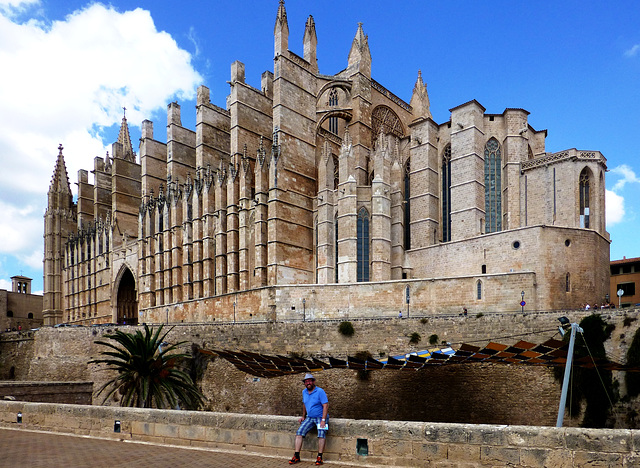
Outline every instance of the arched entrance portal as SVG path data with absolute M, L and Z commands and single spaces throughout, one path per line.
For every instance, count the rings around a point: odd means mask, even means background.
M 117 324 L 137 325 L 138 321 L 138 305 L 135 284 L 135 280 L 130 270 L 126 268 L 121 277 L 117 293 Z

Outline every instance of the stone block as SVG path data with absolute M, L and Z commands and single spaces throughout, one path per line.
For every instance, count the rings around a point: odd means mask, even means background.
M 165 438 L 170 439 L 175 439 L 179 437 L 179 426 L 171 424 L 155 423 L 154 435 L 156 436 Z
M 468 444 L 444 444 L 446 449 L 443 448 L 447 455 L 447 459 L 462 462 L 479 462 L 481 458 L 481 446 Z
M 505 443 L 510 446 L 529 447 L 553 447 L 555 448 L 564 446 L 564 430 L 561 428 L 550 427 L 514 426 L 508 426 L 504 429 Z
M 412 451 L 413 457 L 419 460 L 431 460 L 435 462 L 442 460 L 446 460 L 448 457 L 448 448 L 450 447 L 446 444 L 412 442 Z M 478 455 L 479 453 L 479 447 L 478 449 Z
M 481 462 L 485 464 L 489 463 L 501 465 L 516 465 L 520 464 L 520 451 L 516 448 L 506 448 L 498 446 L 482 446 L 481 451 Z
M 633 446 L 632 439 L 632 430 L 619 430 L 613 431 L 605 429 L 584 429 L 566 428 L 565 437 L 567 449 L 578 451 L 595 452 L 612 452 L 627 453 L 631 451 Z
M 468 443 L 469 441 L 470 435 L 468 426 L 459 424 L 425 424 L 425 440 L 430 442 L 449 443 Z
M 192 440 L 205 440 L 205 427 L 193 425 L 189 426 L 180 425 L 178 433 L 180 438 Z
M 583 451 L 576 451 L 573 455 L 573 466 L 580 467 L 587 467 L 591 468 L 598 467 L 619 467 L 623 466 L 624 460 L 624 456 L 619 453 L 587 452 Z

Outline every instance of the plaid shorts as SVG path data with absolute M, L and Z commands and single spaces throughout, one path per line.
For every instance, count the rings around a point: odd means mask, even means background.
M 312 418 L 308 416 L 306 418 L 300 425 L 295 434 L 300 436 L 305 437 L 308 432 L 313 428 L 317 427 L 318 424 L 320 424 L 322 417 Z M 318 438 L 326 438 L 327 429 L 318 429 Z M 329 423 L 329 417 L 327 416 L 325 423 L 327 426 Z

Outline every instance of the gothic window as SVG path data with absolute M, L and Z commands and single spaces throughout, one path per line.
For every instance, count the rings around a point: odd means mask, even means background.
M 485 181 L 485 216 L 486 220 L 485 231 L 487 233 L 497 232 L 502 230 L 502 211 L 501 188 L 501 151 L 499 143 L 495 138 L 491 138 L 485 146 L 484 154 L 485 162 L 484 183 Z
M 333 107 L 338 106 L 338 96 L 337 91 L 334 87 L 329 93 L 329 97 L 328 106 Z M 338 117 L 329 117 L 329 131 L 334 134 L 338 135 Z
M 369 212 L 363 207 L 358 211 L 357 228 L 357 282 L 365 282 L 369 281 Z
M 405 165 L 404 178 L 404 236 L 404 246 L 405 250 L 411 249 L 411 242 L 410 219 L 410 170 L 411 172 L 410 163 L 408 159 Z
M 32 319 L 34 318 L 33 313 L 29 312 L 31 313 L 28 313 L 27 317 L 28 319 Z
M 581 172 L 579 181 L 580 199 L 580 228 L 590 228 L 590 202 L 590 174 L 588 168 L 586 168 Z
M 442 241 L 447 242 L 451 241 L 451 146 L 449 143 L 445 148 L 442 161 Z
M 476 286 L 477 291 L 476 292 L 476 298 L 479 300 L 483 299 L 482 298 L 482 281 L 478 280 Z
M 334 219 L 334 245 L 335 249 L 334 254 L 334 277 L 335 283 L 339 283 L 338 264 L 338 217 L 336 212 Z
M 565 290 L 566 292 L 570 292 L 571 291 L 570 274 L 571 273 L 566 273 L 565 284 Z
M 337 156 L 332 154 L 334 166 L 334 171 L 333 175 L 334 181 L 334 190 L 337 190 L 339 182 L 339 160 Z
M 372 124 L 371 128 L 372 148 L 376 140 L 381 133 L 394 135 L 400 138 L 404 137 L 404 132 L 402 124 L 399 118 L 391 108 L 382 105 L 375 108 L 372 113 Z

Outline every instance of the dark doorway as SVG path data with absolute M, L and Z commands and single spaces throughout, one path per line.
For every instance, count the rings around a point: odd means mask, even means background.
M 129 269 L 126 269 L 123 274 L 120 281 L 117 294 L 117 324 L 138 325 L 138 305 L 136 297 L 135 280 Z

